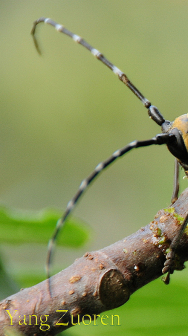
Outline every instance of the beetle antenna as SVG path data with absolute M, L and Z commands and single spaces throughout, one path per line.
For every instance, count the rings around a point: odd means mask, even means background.
M 73 210 L 78 201 L 82 195 L 90 185 L 97 176 L 106 168 L 112 163 L 119 158 L 131 150 L 135 148 L 144 147 L 149 146 L 154 144 L 157 145 L 167 144 L 170 141 L 174 139 L 175 135 L 163 134 L 159 134 L 154 137 L 150 139 L 142 141 L 136 141 L 138 140 L 133 141 L 126 146 L 121 149 L 117 150 L 106 160 L 98 164 L 91 174 L 85 179 L 81 183 L 76 193 L 72 199 L 68 202 L 67 207 L 63 216 L 58 220 L 54 233 L 49 242 L 47 256 L 46 265 L 46 269 L 47 277 L 50 278 L 50 269 L 53 250 L 55 243 L 57 237 L 60 231 L 63 227 L 68 217 Z M 50 281 L 49 283 L 49 289 L 50 287 Z M 51 294 L 51 289 L 50 292 Z
M 123 148 L 116 151 L 106 160 L 98 164 L 91 174 L 85 179 L 81 183 L 77 191 L 77 192 L 67 205 L 64 215 L 59 219 L 52 237 L 49 241 L 46 264 L 46 269 L 47 277 L 50 278 L 50 269 L 53 250 L 59 232 L 63 227 L 68 217 L 71 213 L 82 195 L 98 175 L 106 168 L 118 158 L 119 158 L 131 150 L 135 148 L 149 146 L 155 144 L 157 145 L 166 144 L 170 151 L 175 155 L 177 144 L 182 143 L 183 140 L 178 131 L 169 132 L 171 123 L 165 119 L 156 107 L 152 105 L 150 101 L 143 96 L 143 95 L 134 85 L 129 79 L 125 73 L 124 73 L 107 59 L 101 52 L 94 48 L 81 37 L 71 32 L 63 26 L 48 18 L 41 17 L 33 23 L 33 27 L 31 31 L 35 46 L 39 54 L 42 54 L 36 37 L 36 28 L 38 24 L 42 22 L 51 25 L 58 31 L 70 37 L 76 42 L 88 50 L 99 60 L 105 65 L 112 70 L 112 71 L 139 99 L 148 110 L 149 115 L 160 127 L 161 125 L 163 134 L 158 134 L 152 139 L 141 141 L 133 141 Z M 173 196 L 173 200 L 176 199 L 178 192 L 178 169 L 176 175 L 174 192 Z M 49 278 L 49 290 L 51 296 L 50 280 Z M 180 162 L 180 163 L 184 168 L 185 164 Z M 167 268 L 170 268 L 169 264 Z M 175 245 L 176 248 L 177 243 Z
M 32 34 L 35 46 L 39 54 L 41 54 L 41 51 L 35 34 L 37 25 L 42 22 L 46 23 L 52 26 L 59 32 L 63 33 L 68 36 L 70 37 L 76 42 L 81 45 L 88 50 L 99 60 L 105 65 L 112 70 L 125 85 L 140 99 L 144 106 L 148 109 L 148 113 L 151 118 L 158 124 L 161 126 L 162 124 L 165 120 L 157 108 L 155 106 L 155 115 L 157 110 L 157 122 L 155 116 L 153 117 L 151 110 L 152 105 L 150 101 L 143 96 L 143 95 L 134 85 L 128 78 L 126 74 L 124 73 L 107 59 L 100 51 L 94 48 L 89 44 L 81 37 L 80 36 L 73 33 L 66 28 L 62 25 L 57 23 L 51 19 L 49 18 L 42 17 L 34 21 L 32 31 L 31 29 L 31 34 Z M 159 118 L 160 121 L 158 121 Z

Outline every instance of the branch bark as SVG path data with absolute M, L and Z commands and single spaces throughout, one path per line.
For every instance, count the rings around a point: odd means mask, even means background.
M 51 297 L 49 292 L 48 279 L 30 288 L 27 288 L 11 296 L 0 302 L 0 336 L 5 336 L 7 330 L 16 330 L 20 332 L 24 335 L 54 335 L 72 326 L 77 323 L 79 319 L 85 321 L 87 320 L 96 322 L 97 315 L 104 311 L 118 307 L 128 301 L 131 294 L 141 287 L 162 275 L 162 270 L 170 244 L 179 229 L 183 219 L 188 211 L 188 187 L 181 195 L 171 208 L 161 210 L 157 213 L 152 222 L 135 233 L 101 250 L 84 254 L 82 258 L 76 259 L 74 263 L 66 269 L 53 276 L 50 280 L 51 286 Z M 188 231 L 187 227 L 178 247 L 175 263 L 175 269 L 180 270 L 184 268 L 184 263 L 188 258 Z

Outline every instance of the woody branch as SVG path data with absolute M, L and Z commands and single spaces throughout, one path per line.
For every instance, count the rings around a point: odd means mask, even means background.
M 165 209 L 159 211 L 152 222 L 130 236 L 119 241 L 101 250 L 84 254 L 82 258 L 76 259 L 72 265 L 50 278 L 51 296 L 49 292 L 48 279 L 30 288 L 27 288 L 11 296 L 0 302 L 0 336 L 5 336 L 7 328 L 14 330 L 15 329 L 25 335 L 54 335 L 74 325 L 78 320 L 78 316 L 82 317 L 85 316 L 91 319 L 96 319 L 99 314 L 107 310 L 115 308 L 124 304 L 136 290 L 162 275 L 162 270 L 171 241 L 175 236 L 180 226 L 182 219 L 181 217 L 185 217 L 188 211 L 188 187 L 173 205 L 173 208 Z M 175 262 L 175 269 L 181 270 L 185 261 L 188 260 L 188 238 L 186 229 L 177 248 L 177 254 Z M 45 323 L 40 322 L 45 319 Z M 42 328 L 44 324 L 46 327 Z

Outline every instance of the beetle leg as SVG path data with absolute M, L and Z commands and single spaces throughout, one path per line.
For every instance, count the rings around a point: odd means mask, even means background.
M 179 187 L 179 164 L 177 159 L 175 158 L 174 174 L 174 182 L 173 191 L 171 199 L 171 204 L 176 203 L 174 202 L 178 199 Z

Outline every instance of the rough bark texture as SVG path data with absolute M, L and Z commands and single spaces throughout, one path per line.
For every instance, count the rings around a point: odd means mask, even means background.
M 81 258 L 77 259 L 71 266 L 55 275 L 51 279 L 51 297 L 49 291 L 47 280 L 40 283 L 30 288 L 27 288 L 11 296 L 0 302 L 0 336 L 6 335 L 6 328 L 14 331 L 14 328 L 25 335 L 54 335 L 72 326 L 78 319 L 78 315 L 82 320 L 82 317 L 95 320 L 101 312 L 117 307 L 125 303 L 129 298 L 131 294 L 144 285 L 162 275 L 162 270 L 170 244 L 180 226 L 182 219 L 188 211 L 188 189 L 186 189 L 179 198 L 172 208 L 165 209 L 159 211 L 151 223 L 130 236 L 107 247 L 98 251 L 87 253 Z M 175 262 L 175 268 L 180 270 L 183 269 L 183 264 L 188 258 L 188 244 L 187 227 L 179 245 Z

